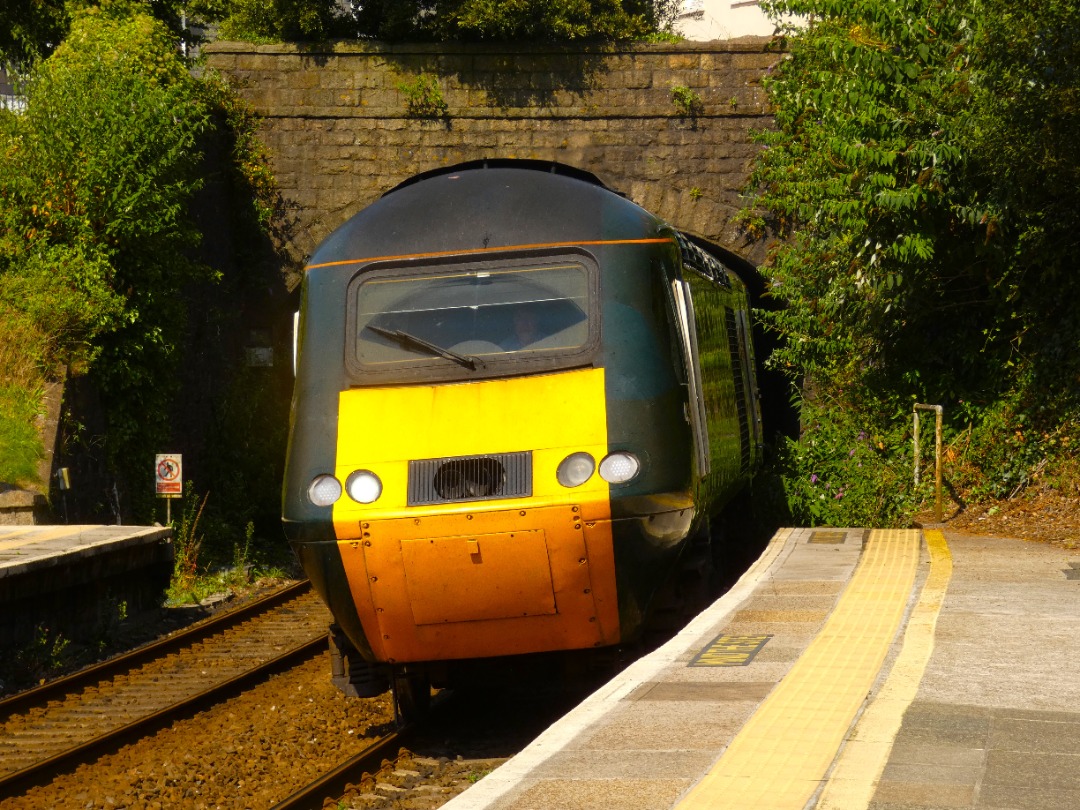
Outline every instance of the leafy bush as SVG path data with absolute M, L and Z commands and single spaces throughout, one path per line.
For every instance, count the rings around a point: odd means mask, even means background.
M 906 523 L 919 499 L 913 485 L 913 465 L 910 418 L 898 413 L 892 424 L 879 420 L 868 421 L 865 414 L 846 409 L 841 403 L 827 400 L 804 404 L 802 411 L 804 426 L 800 440 L 788 439 L 781 460 L 789 508 L 798 525 L 821 526 L 890 526 Z
M 794 491 L 807 516 L 818 521 L 853 520 L 856 513 L 900 522 L 918 494 L 892 483 L 892 470 L 902 468 L 906 443 L 895 441 L 885 419 L 906 425 L 913 401 L 944 405 L 946 440 L 957 462 L 951 480 L 971 498 L 1014 496 L 1043 471 L 1067 467 L 1076 445 L 1064 435 L 1080 420 L 1080 324 L 1073 302 L 1080 296 L 1080 278 L 1073 271 L 1075 234 L 1079 229 L 1080 111 L 1072 101 L 1079 89 L 1080 13 L 1069 4 L 1049 3 L 1022 9 L 1003 0 L 984 4 L 922 0 L 766 0 L 767 10 L 786 31 L 788 53 L 765 83 L 776 112 L 776 128 L 759 136 L 763 148 L 751 176 L 754 204 L 742 216 L 751 237 L 777 236 L 763 269 L 774 305 L 760 316 L 781 343 L 769 361 L 809 393 L 802 409 L 807 433 L 793 449 Z M 888 500 L 876 506 L 871 491 L 851 501 L 868 505 L 853 512 L 828 508 L 808 476 L 830 481 L 843 448 L 860 430 L 877 437 L 881 451 L 861 460 L 873 470 L 868 486 Z M 817 406 L 814 395 L 828 395 L 830 408 Z M 825 478 L 814 466 L 831 465 Z
M 60 365 L 87 376 L 104 407 L 103 418 L 81 434 L 81 446 L 108 455 L 82 481 L 100 491 L 86 497 L 88 511 L 95 512 L 106 502 L 111 517 L 149 521 L 154 507 L 147 452 L 167 444 L 178 395 L 183 351 L 196 339 L 188 310 L 197 304 L 196 317 L 228 331 L 242 315 L 224 296 L 243 296 L 256 281 L 278 204 L 266 153 L 256 136 L 257 119 L 216 74 L 207 72 L 196 79 L 178 51 L 175 35 L 140 2 L 119 1 L 74 12 L 68 37 L 30 74 L 26 111 L 0 119 L 0 318 L 20 321 L 41 340 L 21 342 L 19 349 L 38 376 L 25 384 L 28 391 L 41 386 L 44 373 Z M 235 244 L 228 287 L 214 298 L 204 291 L 221 281 L 221 274 L 199 261 L 201 233 L 191 205 L 208 176 L 228 199 L 226 217 Z M 203 161 L 207 147 L 227 158 L 211 167 Z M 168 18 L 170 4 L 160 4 L 156 9 Z

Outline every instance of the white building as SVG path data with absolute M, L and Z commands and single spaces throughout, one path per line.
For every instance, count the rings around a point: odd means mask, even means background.
M 25 97 L 21 94 L 21 89 L 16 77 L 9 74 L 5 66 L 0 65 L 0 109 L 6 109 L 17 111 L 25 109 Z
M 725 40 L 749 35 L 760 36 L 770 36 L 775 29 L 759 5 L 758 0 L 684 0 L 673 27 L 676 33 L 692 41 Z

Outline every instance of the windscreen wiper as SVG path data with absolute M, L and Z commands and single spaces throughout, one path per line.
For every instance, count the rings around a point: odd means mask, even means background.
M 391 340 L 401 346 L 407 348 L 420 349 L 432 354 L 451 360 L 471 370 L 476 370 L 484 365 L 480 359 L 474 356 L 461 354 L 437 345 L 404 331 L 388 329 L 369 324 L 365 328 Z

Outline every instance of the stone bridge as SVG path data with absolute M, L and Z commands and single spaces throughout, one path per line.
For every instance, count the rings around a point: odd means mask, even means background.
M 283 197 L 293 209 L 289 248 L 298 264 L 338 225 L 394 185 L 419 172 L 474 159 L 508 157 L 558 161 L 591 171 L 616 190 L 677 227 L 759 263 L 763 246 L 745 244 L 733 222 L 756 147 L 750 135 L 772 124 L 761 79 L 780 57 L 765 38 L 713 42 L 562 47 L 526 45 L 400 45 L 353 43 L 311 47 L 218 42 L 207 48 L 209 66 L 226 75 L 262 118 L 261 129 Z

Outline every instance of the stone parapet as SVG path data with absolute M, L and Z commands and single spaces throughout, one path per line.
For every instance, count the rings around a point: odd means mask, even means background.
M 756 151 L 752 133 L 772 125 L 762 79 L 781 57 L 764 37 L 730 41 L 561 47 L 524 44 L 393 44 L 370 42 L 306 46 L 217 42 L 206 48 L 208 66 L 224 74 L 262 118 L 260 135 L 270 150 L 280 191 L 296 215 L 290 252 L 299 263 L 336 227 L 396 184 L 419 172 L 483 158 L 522 158 L 557 161 L 594 172 L 609 185 L 678 227 L 758 261 L 763 247 L 745 244 L 732 220 L 742 205 L 741 195 Z M 446 112 L 433 118 L 409 116 L 407 84 L 423 73 L 435 78 Z M 672 87 L 688 88 L 700 103 L 690 116 L 673 101 Z
M 48 504 L 44 495 L 32 491 L 20 489 L 9 489 L 0 493 L 0 525 L 33 525 L 43 521 L 48 511 Z

